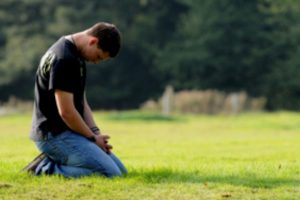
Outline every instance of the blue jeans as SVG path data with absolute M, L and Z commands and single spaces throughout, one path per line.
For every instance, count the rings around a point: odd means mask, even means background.
M 36 145 L 40 151 L 45 153 L 47 156 L 37 167 L 35 171 L 35 175 L 46 174 L 55 174 L 62 175 L 66 177 L 78 177 L 85 176 L 93 174 L 100 174 L 108 177 L 119 176 L 128 172 L 125 167 L 119 159 L 112 153 L 108 154 L 99 147 L 94 143 L 88 140 L 84 137 L 78 134 L 74 133 L 70 131 L 66 131 L 56 136 L 54 136 L 49 132 L 43 140 L 39 141 L 35 141 Z

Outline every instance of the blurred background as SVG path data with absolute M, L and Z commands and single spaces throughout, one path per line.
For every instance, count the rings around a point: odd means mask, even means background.
M 100 20 L 115 23 L 123 35 L 123 46 L 117 58 L 97 65 L 88 65 L 87 95 L 92 109 L 115 109 L 122 110 L 135 109 L 162 110 L 166 115 L 174 111 L 211 114 L 223 112 L 235 113 L 246 110 L 287 110 L 300 111 L 300 30 L 300 1 L 292 0 L 172 0 L 165 1 L 153 0 L 89 0 L 85 1 L 73 0 L 0 0 L 0 112 L 5 112 L 6 107 L 31 106 L 33 97 L 34 75 L 40 59 L 50 45 L 64 35 L 84 30 Z

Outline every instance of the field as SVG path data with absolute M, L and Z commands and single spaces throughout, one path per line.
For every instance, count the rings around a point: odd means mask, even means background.
M 114 146 L 114 151 L 126 165 L 129 171 L 128 176 L 120 178 L 108 179 L 98 176 L 86 177 L 78 179 L 71 179 L 55 176 L 34 177 L 19 171 L 39 153 L 33 143 L 28 138 L 31 120 L 31 114 L 18 114 L 0 117 L 0 199 L 22 200 L 33 199 L 39 200 L 66 199 L 103 199 L 108 200 L 137 199 L 168 199 L 172 200 L 211 199 L 300 199 L 300 114 L 288 112 L 268 113 L 248 113 L 236 116 L 206 116 L 178 115 L 171 117 L 166 117 L 156 114 L 136 112 L 95 112 L 96 120 L 103 131 L 111 135 L 111 142 Z

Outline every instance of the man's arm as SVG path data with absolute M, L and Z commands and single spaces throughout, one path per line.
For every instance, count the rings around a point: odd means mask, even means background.
M 59 114 L 68 127 L 74 131 L 88 138 L 95 137 L 96 143 L 97 145 L 107 152 L 112 148 L 107 142 L 108 138 L 110 137 L 104 135 L 98 136 L 93 133 L 88 126 L 76 109 L 74 104 L 73 101 L 73 94 L 71 93 L 56 89 L 55 92 L 55 98 L 58 109 Z
M 90 129 L 95 129 L 91 131 L 96 134 L 100 134 L 101 132 L 99 128 L 97 126 L 94 120 L 91 108 L 90 107 L 87 100 L 86 95 L 84 95 L 84 120 Z

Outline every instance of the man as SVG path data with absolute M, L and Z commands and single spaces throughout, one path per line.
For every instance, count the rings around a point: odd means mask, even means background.
M 43 153 L 40 157 L 39 161 L 35 160 L 34 164 L 26 169 L 37 175 L 42 174 L 58 174 L 67 177 L 76 177 L 85 176 L 93 174 L 101 174 L 108 177 L 120 176 L 127 173 L 126 169 L 122 163 L 111 151 L 112 147 L 108 142 L 109 136 L 101 134 L 99 129 L 96 125 L 89 105 L 85 93 L 86 70 L 85 61 L 95 63 L 101 62 L 117 55 L 120 48 L 120 31 L 112 24 L 101 22 L 84 31 L 62 37 L 50 47 L 41 60 L 36 74 L 35 87 L 35 99 L 33 115 L 31 136 L 39 150 Z

